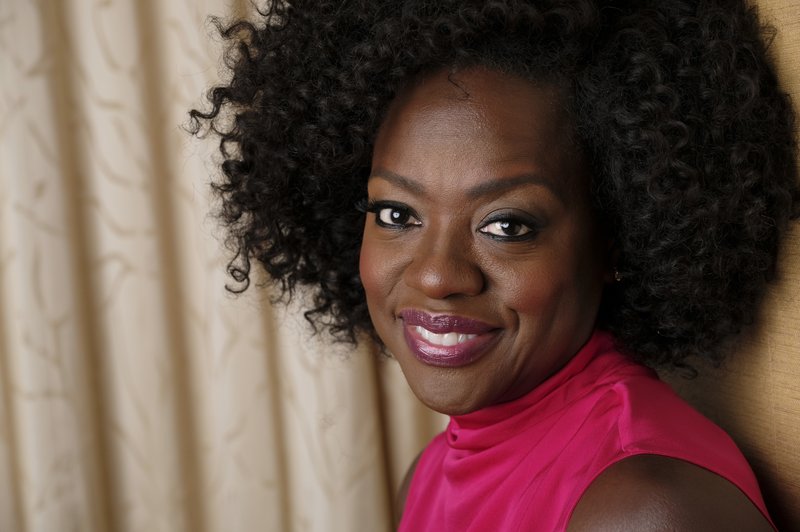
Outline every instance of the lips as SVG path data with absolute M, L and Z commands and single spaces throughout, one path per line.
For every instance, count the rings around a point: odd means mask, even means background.
M 496 340 L 498 329 L 481 321 L 454 315 L 433 315 L 417 310 L 405 310 L 399 313 L 404 323 L 404 335 L 406 342 L 412 353 L 417 359 L 426 364 L 441 367 L 459 367 L 473 363 L 487 352 L 492 343 Z

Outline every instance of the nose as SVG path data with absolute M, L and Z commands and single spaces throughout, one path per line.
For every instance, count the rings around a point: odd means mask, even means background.
M 443 299 L 456 296 L 473 296 L 481 293 L 485 286 L 485 277 L 469 246 L 453 238 L 423 239 L 416 247 L 412 260 L 406 267 L 404 273 L 405 283 L 433 299 Z

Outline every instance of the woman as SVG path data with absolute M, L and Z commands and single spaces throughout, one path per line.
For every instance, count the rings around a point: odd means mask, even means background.
M 233 74 L 230 83 L 211 91 L 212 111 L 191 113 L 195 119 L 213 122 L 221 113 L 234 119 L 221 127 L 224 180 L 215 186 L 222 198 L 222 215 L 237 253 L 229 268 L 241 291 L 247 287 L 251 259 L 256 259 L 288 295 L 299 284 L 313 287 L 314 305 L 306 317 L 350 342 L 370 335 L 396 357 L 414 393 L 428 406 L 452 417 L 446 431 L 431 442 L 412 467 L 401 495 L 402 530 L 769 530 L 772 525 L 751 471 L 729 437 L 682 402 L 643 365 L 688 367 L 689 356 L 719 360 L 742 327 L 752 321 L 767 282 L 773 277 L 779 240 L 799 204 L 792 111 L 766 56 L 763 31 L 753 10 L 740 1 L 595 2 L 591 1 L 385 2 L 361 1 L 275 3 L 260 23 L 238 22 L 222 32 L 235 43 L 228 57 Z

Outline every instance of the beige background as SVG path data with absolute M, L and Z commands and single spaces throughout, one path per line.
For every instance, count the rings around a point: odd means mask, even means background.
M 392 493 L 408 463 L 444 420 L 424 410 L 411 396 L 394 364 L 363 349 L 353 352 L 308 335 L 296 310 L 272 310 L 257 291 L 235 300 L 224 293 L 224 262 L 208 210 L 207 189 L 214 143 L 195 141 L 180 129 L 188 108 L 201 102 L 205 89 L 217 79 L 220 45 L 205 16 L 244 11 L 245 1 L 221 0 L 1 0 L 0 5 L 0 532 L 214 532 L 276 530 L 369 531 L 390 529 Z M 743 341 L 740 356 L 727 371 L 691 384 L 693 399 L 735 435 L 754 462 L 777 517 L 800 528 L 800 251 L 796 229 L 782 263 L 783 281 L 771 292 L 767 320 Z M 783 30 L 775 47 L 787 85 L 800 101 L 800 0 L 762 0 L 765 13 Z

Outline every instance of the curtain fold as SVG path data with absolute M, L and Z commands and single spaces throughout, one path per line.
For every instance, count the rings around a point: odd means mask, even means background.
M 268 289 L 254 287 L 238 299 L 225 292 L 225 261 L 208 186 L 214 175 L 215 142 L 194 140 L 183 128 L 189 108 L 203 104 L 203 93 L 224 74 L 219 59 L 222 45 L 206 18 L 211 14 L 226 16 L 252 9 L 247 1 L 211 0 L 10 0 L 0 3 L 0 532 L 80 531 L 85 532 L 373 531 L 391 529 L 394 493 L 412 459 L 444 424 L 443 417 L 426 410 L 411 394 L 394 362 L 364 345 L 356 349 L 311 334 L 302 316 L 302 294 L 287 308 L 270 306 Z M 761 1 L 784 34 L 777 47 L 791 91 L 798 92 L 800 71 L 790 60 L 799 49 L 800 3 L 796 0 Z M 784 283 L 775 292 L 790 295 L 766 328 L 798 325 L 785 317 L 800 311 L 797 295 Z M 751 448 L 799 442 L 796 429 Z M 795 332 L 782 337 L 797 361 L 800 341 Z M 772 348 L 755 340 L 752 356 L 766 356 Z M 785 394 L 789 415 L 797 411 L 798 395 Z M 782 375 L 800 375 L 795 365 L 781 367 Z M 772 412 L 779 426 L 791 418 Z M 780 382 L 762 377 L 781 394 Z M 795 273 L 798 263 L 794 254 L 788 260 Z M 791 516 L 800 527 L 800 507 Z

